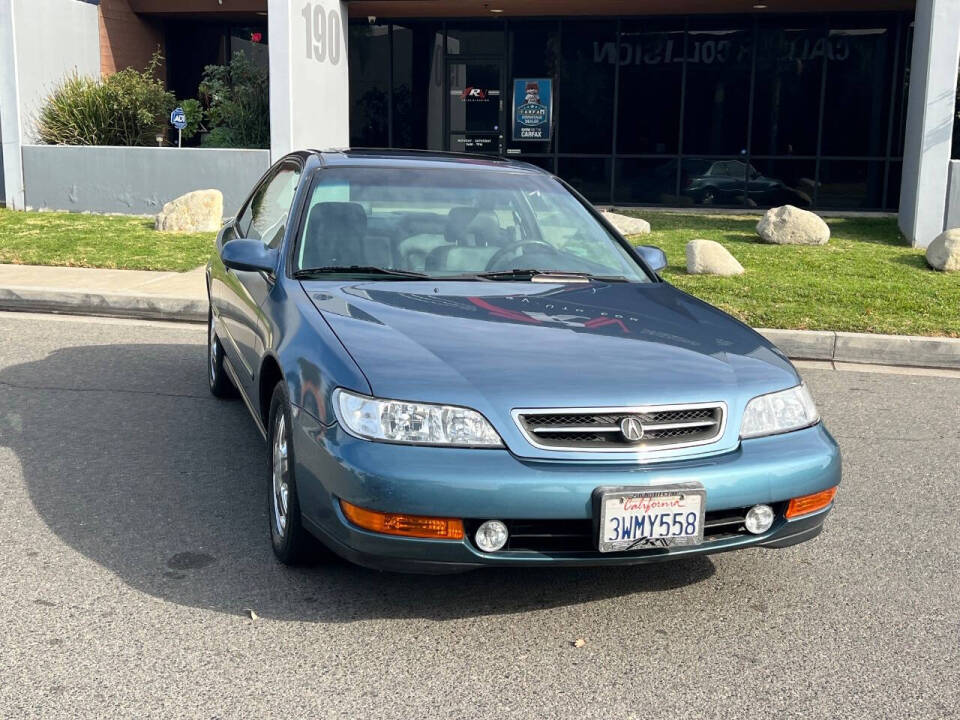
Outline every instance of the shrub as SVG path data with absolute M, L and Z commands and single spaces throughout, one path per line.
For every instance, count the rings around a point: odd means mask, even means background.
M 208 105 L 206 116 L 210 132 L 202 140 L 202 145 L 214 147 L 269 148 L 269 84 L 267 72 L 248 59 L 244 53 L 236 52 L 228 65 L 207 65 L 198 91 Z
M 189 99 L 179 102 L 179 106 L 183 109 L 186 117 L 187 125 L 182 131 L 182 138 L 187 139 L 191 138 L 197 134 L 203 127 L 204 111 L 199 101 L 195 99 Z
M 46 100 L 40 111 L 38 121 L 38 138 L 41 143 L 69 145 L 153 145 L 157 135 L 165 135 L 170 112 L 175 104 L 174 96 L 166 90 L 162 81 L 156 76 L 162 57 L 156 52 L 143 72 L 130 68 L 122 70 L 104 79 L 74 75 L 65 79 Z

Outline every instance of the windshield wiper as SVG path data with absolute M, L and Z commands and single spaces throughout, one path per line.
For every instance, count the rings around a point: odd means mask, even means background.
M 401 279 L 427 279 L 431 276 L 423 273 L 371 266 L 352 265 L 348 266 L 326 266 L 314 268 L 306 268 L 295 271 L 292 276 L 296 279 L 307 279 L 326 274 L 364 274 L 383 275 Z
M 621 276 L 602 276 L 584 272 L 555 270 L 519 269 L 475 273 L 476 277 L 491 280 L 530 280 L 536 282 L 588 282 L 592 281 L 613 282 L 631 282 L 628 278 Z

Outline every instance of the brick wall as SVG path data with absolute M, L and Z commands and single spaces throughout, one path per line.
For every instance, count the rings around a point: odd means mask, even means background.
M 163 32 L 159 24 L 148 20 L 132 12 L 127 0 L 100 0 L 100 35 L 101 73 L 108 75 L 128 67 L 143 69 L 148 63 L 158 47 L 164 52 Z

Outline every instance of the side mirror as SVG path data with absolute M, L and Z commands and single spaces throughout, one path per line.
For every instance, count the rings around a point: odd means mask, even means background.
M 251 240 L 237 239 L 224 244 L 220 251 L 220 257 L 226 267 L 236 270 L 242 271 L 275 273 L 279 254 L 277 250 L 268 248 L 259 240 Z
M 658 247 L 645 245 L 633 246 L 634 251 L 652 271 L 658 273 L 668 265 L 667 258 L 663 250 Z

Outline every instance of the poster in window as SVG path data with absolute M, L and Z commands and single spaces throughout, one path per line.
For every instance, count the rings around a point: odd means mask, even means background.
M 551 137 L 552 119 L 552 80 L 548 78 L 514 79 L 513 101 L 512 136 L 514 141 L 549 141 Z

